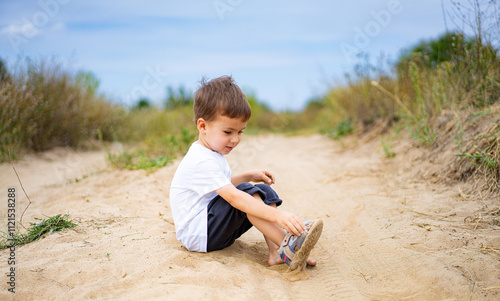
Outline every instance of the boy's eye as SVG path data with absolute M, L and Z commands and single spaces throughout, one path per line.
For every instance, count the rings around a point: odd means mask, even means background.
M 232 134 L 231 133 L 230 131 L 224 131 L 224 133 L 228 134 Z

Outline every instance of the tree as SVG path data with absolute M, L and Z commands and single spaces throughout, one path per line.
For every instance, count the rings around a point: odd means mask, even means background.
M 172 86 L 168 86 L 167 89 L 167 96 L 165 102 L 165 108 L 168 109 L 173 109 L 185 106 L 190 105 L 192 104 L 194 100 L 193 96 L 191 92 L 186 90 L 184 86 L 181 85 L 176 92 Z
M 474 46 L 474 39 L 464 36 L 464 34 L 460 32 L 446 32 L 435 39 L 425 40 L 421 41 L 414 46 L 404 50 L 397 61 L 396 66 L 399 69 L 404 66 L 417 54 L 421 54 L 424 58 L 424 64 L 428 67 L 433 68 L 443 62 L 453 60 L 453 59 L 460 60 L 466 56 L 466 52 Z
M 136 104 L 133 108 L 133 109 L 137 109 L 139 110 L 143 109 L 147 109 L 151 107 L 151 103 L 149 99 L 142 97 L 144 98 L 140 98 Z

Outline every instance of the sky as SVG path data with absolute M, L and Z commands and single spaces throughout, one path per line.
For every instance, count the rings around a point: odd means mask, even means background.
M 12 1 L 0 0 L 0 57 L 11 66 L 19 57 L 52 58 L 70 70 L 85 70 L 93 73 L 100 81 L 100 91 L 115 102 L 130 106 L 142 97 L 149 98 L 153 103 L 161 104 L 166 95 L 167 86 L 177 87 L 182 86 L 191 91 L 197 90 L 202 76 L 209 79 L 230 74 L 245 93 L 251 93 L 275 110 L 301 110 L 312 98 L 321 97 L 330 88 L 341 83 L 346 72 L 351 72 L 358 61 L 357 55 L 363 53 L 374 59 L 382 54 L 392 60 L 396 59 L 402 49 L 407 48 L 422 39 L 435 38 L 451 27 L 449 20 L 446 26 L 443 12 L 452 0 L 399 0 L 319 1 L 203 0 L 181 1 L 165 0 L 133 1 L 127 0 L 87 1 L 66 0 Z

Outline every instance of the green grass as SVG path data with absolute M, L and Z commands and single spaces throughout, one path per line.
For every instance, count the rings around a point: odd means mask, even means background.
M 458 150 L 463 152 L 455 156 L 470 159 L 469 164 L 473 166 L 477 166 L 485 169 L 491 173 L 500 176 L 500 124 L 498 121 L 488 132 L 474 136 L 473 138 L 465 141 L 461 138 Z M 491 110 L 486 112 L 480 112 L 472 115 L 473 118 L 476 117 L 492 114 Z M 466 148 L 462 144 L 469 144 L 474 143 L 472 147 L 468 152 L 463 150 Z M 492 116 L 488 118 L 494 118 Z M 470 120 L 470 117 L 466 119 Z
M 485 167 L 488 169 L 495 171 L 497 170 L 499 166 L 499 162 L 498 162 L 489 154 L 489 150 L 493 147 L 491 146 L 483 150 L 478 150 L 472 154 L 469 153 L 457 155 L 459 157 L 464 157 L 475 160 L 469 164 L 473 165 L 480 165 Z M 474 148 L 477 148 L 476 144 Z
M 417 123 L 408 125 L 408 128 L 409 132 L 414 139 L 418 141 L 423 145 L 425 146 L 429 146 L 433 144 L 436 140 L 437 134 L 436 130 L 430 126 L 427 122 L 422 122 L 424 123 Z
M 137 151 L 125 151 L 121 153 L 117 154 L 108 153 L 108 159 L 111 164 L 117 168 L 132 170 L 137 170 L 141 169 L 150 172 L 152 172 L 171 163 L 175 157 L 171 157 L 160 155 L 153 157 L 143 150 L 139 150 Z
M 386 139 L 382 138 L 380 141 L 384 154 L 386 158 L 393 158 L 396 156 L 395 152 L 394 152 L 391 144 Z
M 114 167 L 123 169 L 136 170 L 140 169 L 152 172 L 171 163 L 177 156 L 186 152 L 189 147 L 196 139 L 196 128 L 191 115 L 192 108 L 187 106 L 171 109 L 164 110 L 156 108 L 150 108 L 139 110 L 132 110 L 127 112 L 125 125 L 121 130 L 119 135 L 117 135 L 117 140 L 125 142 L 125 149 L 118 153 L 107 150 L 108 154 L 108 160 Z
M 163 108 L 136 105 L 136 109 L 128 110 L 124 118 L 124 125 L 116 135 L 116 140 L 126 142 L 125 150 L 119 153 L 114 153 L 108 150 L 108 159 L 112 165 L 118 168 L 134 170 L 140 169 L 152 172 L 171 163 L 177 156 L 185 154 L 192 143 L 197 139 L 198 133 L 193 117 L 192 96 L 183 90 L 177 94 L 171 87 L 167 101 L 169 105 Z M 248 94 L 247 98 L 252 108 L 252 117 L 248 123 L 245 133 L 251 133 L 256 134 L 266 132 L 286 131 L 290 119 L 288 115 L 274 113 L 266 106 L 259 102 L 253 94 Z M 176 97 L 182 98 L 177 101 Z
M 1 232 L 0 243 L 0 250 L 8 248 L 14 245 L 19 246 L 27 244 L 37 240 L 45 234 L 49 234 L 51 233 L 73 228 L 78 226 L 70 220 L 67 214 L 63 215 L 59 214 L 54 216 L 47 219 L 43 219 L 35 218 L 38 222 L 30 223 L 30 227 L 28 227 L 25 233 L 21 233 L 20 227 L 18 228 L 16 233 L 12 236 L 5 232 Z
M 320 130 L 322 133 L 333 139 L 339 139 L 347 135 L 352 133 L 354 131 L 354 127 L 352 123 L 349 119 L 345 119 L 337 123 L 335 127 L 328 129 L 324 129 Z

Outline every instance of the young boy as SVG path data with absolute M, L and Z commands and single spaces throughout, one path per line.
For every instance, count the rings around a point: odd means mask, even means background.
M 198 141 L 194 142 L 178 167 L 172 181 L 170 191 L 170 203 L 178 240 L 190 251 L 207 252 L 221 249 L 230 245 L 239 237 L 253 226 L 263 233 L 269 249 L 268 265 L 287 263 L 291 269 L 304 268 L 305 264 L 315 265 L 316 261 L 308 258 L 310 252 L 319 238 L 324 223 L 320 220 L 310 221 L 305 224 L 294 214 L 276 209 L 283 202 L 270 186 L 276 181 L 274 175 L 266 170 L 255 170 L 232 176 L 230 168 L 225 158 L 240 142 L 241 136 L 251 115 L 250 107 L 244 94 L 230 76 L 224 76 L 208 82 L 203 81 L 195 95 L 194 106 L 194 115 L 199 135 Z M 266 183 L 253 185 L 247 182 L 261 182 Z

